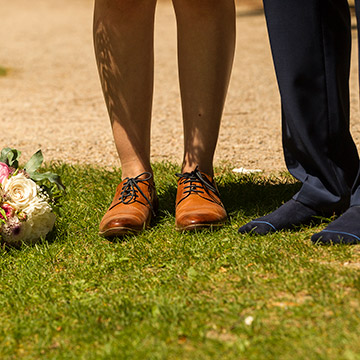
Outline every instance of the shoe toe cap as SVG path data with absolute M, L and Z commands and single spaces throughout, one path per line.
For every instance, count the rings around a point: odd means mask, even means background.
M 184 212 L 176 217 L 176 226 L 178 229 L 195 228 L 195 227 L 208 226 L 222 224 L 226 221 L 227 217 L 225 210 L 221 211 L 206 211 L 200 212 L 202 211 L 192 212 Z
M 128 213 L 127 216 L 121 217 L 117 217 L 106 219 L 100 223 L 99 231 L 100 235 L 109 236 L 106 234 L 114 234 L 113 237 L 117 233 L 121 234 L 125 232 L 130 232 L 130 231 L 134 232 L 141 231 L 144 226 L 144 221 L 136 216 L 131 216 L 130 217 Z

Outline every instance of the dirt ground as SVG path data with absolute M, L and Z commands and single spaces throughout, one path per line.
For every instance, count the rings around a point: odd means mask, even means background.
M 72 163 L 89 163 L 107 166 L 118 166 L 119 164 L 102 95 L 94 58 L 92 40 L 92 0 L 10 0 L 0 0 L 1 15 L 0 30 L 1 38 L 0 65 L 10 69 L 9 75 L 0 79 L 0 145 L 13 147 L 23 151 L 24 160 L 41 147 L 47 160 L 60 160 Z M 216 163 L 229 162 L 233 167 L 257 168 L 267 172 L 285 169 L 281 147 L 280 114 L 279 99 L 261 4 L 256 0 L 240 0 L 237 7 L 237 47 L 232 78 L 225 108 L 215 160 Z M 152 134 L 152 160 L 169 160 L 181 163 L 183 141 L 180 102 L 176 63 L 176 30 L 174 13 L 170 2 L 161 1 L 157 9 L 155 42 L 156 68 Z M 352 130 L 356 142 L 360 145 L 360 127 L 356 55 L 357 47 L 354 29 L 353 62 L 351 77 Z

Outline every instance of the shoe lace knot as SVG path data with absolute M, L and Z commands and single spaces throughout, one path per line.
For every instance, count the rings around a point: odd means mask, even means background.
M 188 196 L 193 193 L 200 194 L 204 194 L 205 191 L 212 197 L 209 191 L 214 193 L 219 196 L 217 188 L 205 178 L 202 175 L 197 165 L 194 171 L 186 173 L 176 173 L 176 176 L 180 178 L 184 185 L 184 194 Z
M 133 178 L 125 178 L 120 195 L 119 201 L 124 204 L 128 204 L 134 201 L 138 198 L 140 193 L 147 202 L 154 216 L 156 215 L 151 201 L 144 193 L 141 189 L 138 184 L 140 183 L 144 184 L 152 179 L 152 174 L 148 172 L 144 172 Z M 145 174 L 147 177 L 142 178 Z

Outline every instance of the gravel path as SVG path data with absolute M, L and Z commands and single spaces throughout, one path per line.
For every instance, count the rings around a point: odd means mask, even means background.
M 92 0 L 66 0 L 62 1 L 48 0 L 0 0 L 1 16 L 0 28 L 1 40 L 0 65 L 10 68 L 9 76 L 0 78 L 0 122 L 2 130 L 0 134 L 1 147 L 10 146 L 23 151 L 24 160 L 40 148 L 44 151 L 46 160 L 59 160 L 71 163 L 89 163 L 110 166 L 119 165 L 98 78 L 92 46 Z M 264 18 L 258 0 L 242 0 L 238 7 L 237 26 L 237 48 L 232 79 L 226 104 L 216 156 L 216 163 L 228 162 L 234 167 L 257 168 L 267 172 L 284 169 L 281 146 L 279 98 L 271 59 Z M 156 70 L 152 135 L 152 160 L 162 160 L 181 161 L 183 140 L 180 104 L 176 64 L 176 31 L 174 13 L 170 3 L 165 1 L 158 4 L 156 23 Z M 353 60 L 351 79 L 352 129 L 356 142 L 360 144 L 360 130 L 358 97 L 357 66 Z M 354 60 L 357 52 L 357 45 L 354 40 Z

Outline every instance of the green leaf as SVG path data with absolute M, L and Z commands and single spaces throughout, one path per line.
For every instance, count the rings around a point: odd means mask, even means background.
M 19 158 L 21 154 L 21 152 L 15 149 L 7 148 L 3 148 L 1 152 L 0 158 L 0 162 L 6 163 L 9 166 L 13 167 L 18 168 L 19 164 L 18 163 Z
M 44 160 L 43 155 L 41 150 L 39 150 L 34 154 L 33 154 L 29 161 L 28 161 L 24 167 L 24 168 L 29 175 L 30 173 L 30 176 L 40 167 L 43 161 Z
M 0 207 L 0 214 L 4 217 L 2 218 L 4 219 L 0 218 L 0 221 L 6 223 L 7 218 L 6 213 L 4 209 Z
M 11 148 L 3 148 L 1 151 L 0 158 L 0 162 L 7 163 L 7 155 L 10 150 L 11 152 Z
M 39 181 L 46 180 L 50 181 L 51 183 L 55 183 L 60 190 L 65 190 L 65 186 L 62 184 L 60 176 L 54 173 L 48 172 L 44 172 L 46 173 L 36 173 L 30 174 L 31 179 L 35 181 Z
M 8 163 L 10 167 L 18 168 L 19 166 L 18 160 L 19 160 L 21 153 L 21 152 L 15 149 L 12 149 L 11 152 L 9 152 L 7 156 L 8 160 Z

